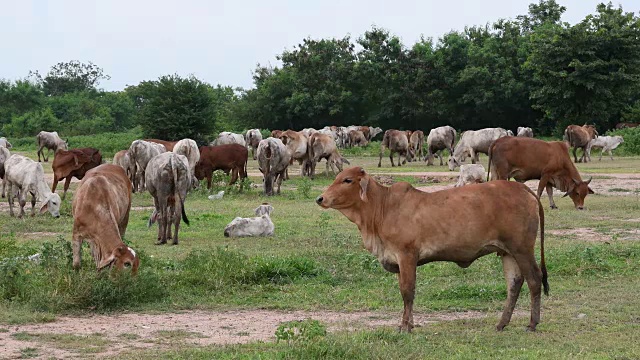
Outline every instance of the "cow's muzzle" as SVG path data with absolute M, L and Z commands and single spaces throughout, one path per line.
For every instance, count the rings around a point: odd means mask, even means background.
M 323 196 L 318 196 L 316 199 L 316 203 L 319 205 L 321 205 L 324 199 Z
M 230 235 L 228 230 L 225 230 L 224 233 L 224 237 L 229 237 Z

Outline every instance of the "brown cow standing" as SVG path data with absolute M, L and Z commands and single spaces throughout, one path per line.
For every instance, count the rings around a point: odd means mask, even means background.
M 492 180 L 506 180 L 513 178 L 519 182 L 535 179 L 540 179 L 537 194 L 539 198 L 546 187 L 551 209 L 557 209 L 552 197 L 553 187 L 566 192 L 565 196 L 570 196 L 576 208 L 580 210 L 584 209 L 584 200 L 587 194 L 594 194 L 589 185 L 591 179 L 583 181 L 575 166 L 568 155 L 568 145 L 564 142 L 547 142 L 537 139 L 521 137 L 504 137 L 495 141 L 489 149 L 489 169 Z
M 165 146 L 166 150 L 167 151 L 172 152 L 174 147 L 178 142 L 179 141 L 169 141 L 157 139 L 144 139 L 144 141 L 156 143 Z
M 587 156 L 586 158 L 588 144 L 592 139 L 596 138 L 598 134 L 594 126 L 586 124 L 582 126 L 576 125 L 569 125 L 565 130 L 564 136 L 564 140 L 569 142 L 569 144 L 573 149 L 574 160 L 576 163 L 581 162 L 587 162 Z M 578 148 L 580 148 L 584 151 L 582 157 L 578 161 L 576 153 Z
M 360 126 L 358 130 L 361 131 L 368 143 L 370 141 L 371 137 L 371 131 L 370 127 L 366 126 Z
M 348 135 L 349 137 L 349 147 L 360 146 L 367 146 L 368 142 L 363 132 L 359 130 L 351 130 Z
M 232 175 L 229 185 L 235 184 L 239 176 L 241 181 L 248 176 L 246 168 L 248 157 L 248 149 L 240 144 L 226 144 L 215 146 L 203 146 L 199 148 L 200 152 L 200 159 L 195 168 L 195 175 L 198 180 L 207 179 L 207 188 L 211 190 L 212 182 L 212 175 L 215 170 L 223 170 L 227 176 L 231 171 Z
M 130 214 L 132 185 L 124 170 L 119 165 L 105 164 L 88 171 L 77 190 L 72 203 L 72 210 L 74 219 L 72 240 L 73 254 L 73 269 L 79 269 L 81 265 L 82 242 L 86 241 L 90 243 L 91 252 L 98 270 L 110 267 L 121 269 L 126 266 L 131 267 L 132 274 L 136 274 L 139 264 L 139 259 L 134 250 L 123 243 L 122 238 L 125 234 Z
M 414 154 L 409 146 L 408 138 L 405 131 L 393 130 L 387 130 L 384 135 L 380 151 L 378 167 L 381 167 L 381 161 L 384 153 L 384 149 L 387 148 L 391 151 L 389 157 L 393 168 L 394 167 L 393 156 L 397 151 L 398 154 L 398 166 L 401 166 L 400 159 L 401 155 L 405 157 L 405 160 L 401 163 L 404 164 L 408 161 L 411 162 Z
M 284 132 L 281 130 L 272 130 L 271 135 L 271 137 L 276 138 L 280 138 L 280 135 Z
M 404 310 L 400 330 L 410 332 L 413 326 L 413 309 L 417 266 L 436 261 L 451 261 L 464 268 L 469 266 L 480 257 L 496 252 L 501 256 L 508 290 L 507 301 L 497 330 L 502 330 L 510 321 L 522 284 L 526 280 L 531 296 L 531 317 L 528 329 L 534 332 L 540 320 L 541 284 L 548 294 L 547 274 L 544 257 L 544 212 L 539 200 L 527 186 L 516 182 L 500 181 L 471 185 L 430 193 L 420 192 L 404 181 L 389 187 L 381 186 L 361 168 L 354 167 L 341 172 L 332 184 L 316 201 L 321 207 L 336 209 L 358 226 L 365 248 L 376 256 L 385 270 L 398 274 L 400 290 L 404 303 Z M 541 261 L 539 269 L 534 254 L 534 250 L 538 226 L 540 226 Z
M 423 156 L 424 135 L 423 131 L 419 130 L 413 131 L 409 138 L 409 145 L 414 154 L 417 156 L 417 160 L 420 161 Z
M 63 196 L 61 200 L 65 199 L 72 177 L 82 180 L 87 171 L 98 166 L 102 163 L 102 156 L 99 150 L 94 148 L 78 148 L 80 149 L 62 150 L 58 150 L 52 164 L 54 176 L 51 192 L 55 192 L 58 182 L 65 179 Z

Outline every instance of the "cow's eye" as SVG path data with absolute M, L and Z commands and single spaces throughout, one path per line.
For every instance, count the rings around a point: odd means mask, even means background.
M 132 264 L 129 262 L 127 262 L 123 265 L 126 267 L 131 267 Z
M 352 179 L 347 178 L 347 180 L 346 178 L 343 182 L 348 184 L 352 183 Z

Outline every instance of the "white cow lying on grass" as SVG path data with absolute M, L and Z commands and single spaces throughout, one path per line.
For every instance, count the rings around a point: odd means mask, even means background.
M 485 168 L 480 164 L 465 164 L 460 167 L 460 173 L 458 181 L 454 187 L 460 187 L 465 185 L 477 183 L 481 183 L 485 181 L 486 173 Z
M 224 234 L 225 237 L 238 237 L 261 236 L 272 236 L 275 228 L 273 223 L 270 218 L 273 208 L 271 205 L 265 203 L 255 209 L 255 213 L 258 217 L 246 218 L 237 217 L 225 227 Z

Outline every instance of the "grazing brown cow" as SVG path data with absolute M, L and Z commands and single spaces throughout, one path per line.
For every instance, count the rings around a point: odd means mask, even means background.
M 588 186 L 591 180 L 583 181 L 575 166 L 568 155 L 568 145 L 564 142 L 555 141 L 549 142 L 531 138 L 519 137 L 504 137 L 495 141 L 489 149 L 489 169 L 492 180 L 506 180 L 513 178 L 519 182 L 535 179 L 540 179 L 537 193 L 539 198 L 546 187 L 551 209 L 557 209 L 552 197 L 553 187 L 566 192 L 564 196 L 570 196 L 577 210 L 583 210 L 585 197 L 593 192 Z
M 531 296 L 531 318 L 527 329 L 534 331 L 540 320 L 541 284 L 548 294 L 547 274 L 544 257 L 544 212 L 539 200 L 527 186 L 516 182 L 500 181 L 465 186 L 431 193 L 421 192 L 405 182 L 397 183 L 390 187 L 381 186 L 361 168 L 353 167 L 340 173 L 332 185 L 315 200 L 321 207 L 336 209 L 358 226 L 366 249 L 376 256 L 384 269 L 398 274 L 400 290 L 404 303 L 404 310 L 400 330 L 410 332 L 413 326 L 413 309 L 417 266 L 436 261 L 451 261 L 464 268 L 468 267 L 479 257 L 496 252 L 501 256 L 508 290 L 506 306 L 496 330 L 501 330 L 509 323 L 524 280 L 526 280 Z M 541 236 L 541 261 L 539 269 L 534 254 L 534 248 L 539 225 Z
M 405 131 L 393 130 L 387 130 L 384 135 L 380 151 L 378 167 L 381 167 L 381 160 L 383 156 L 385 147 L 390 150 L 390 155 L 389 157 L 393 168 L 394 167 L 393 156 L 397 151 L 398 154 L 398 166 L 401 166 L 400 159 L 401 155 L 405 157 L 405 160 L 401 163 L 404 164 L 408 161 L 411 162 L 414 154 L 409 146 L 407 134 Z
M 590 141 L 598 136 L 598 134 L 594 126 L 586 124 L 582 126 L 576 125 L 570 125 L 565 129 L 564 136 L 564 140 L 568 142 L 571 147 L 573 147 L 574 162 L 587 162 L 587 148 Z M 577 158 L 576 152 L 579 147 L 583 150 L 583 154 L 579 161 Z
M 417 154 L 417 160 L 421 160 L 423 156 L 424 135 L 423 131 L 419 130 L 417 130 L 413 132 L 409 138 L 409 145 L 412 151 L 416 156 Z
M 51 192 L 55 192 L 58 182 L 65 179 L 63 196 L 61 200 L 65 199 L 72 177 L 82 180 L 87 171 L 98 166 L 102 163 L 102 156 L 99 150 L 94 148 L 78 148 L 80 149 L 62 150 L 58 150 L 52 163 L 52 167 L 54 175 Z
M 340 155 L 334 140 L 330 135 L 319 133 L 314 133 L 309 140 L 309 153 L 311 164 L 311 178 L 315 178 L 315 172 L 317 164 L 320 160 L 325 159 L 326 161 L 326 175 L 328 176 L 330 166 L 335 175 L 343 170 L 343 163 L 349 164 L 349 161 Z
M 173 151 L 174 146 L 179 142 L 177 141 L 169 141 L 157 139 L 144 139 L 144 141 L 156 143 L 165 146 L 167 152 L 168 151 Z
M 348 132 L 349 140 L 349 147 L 360 146 L 367 146 L 368 142 L 365 135 L 364 135 L 362 131 L 358 130 L 352 130 Z
M 199 148 L 200 152 L 200 159 L 195 168 L 195 175 L 198 180 L 207 179 L 207 188 L 211 190 L 212 182 L 212 175 L 215 170 L 223 170 L 227 176 L 231 171 L 232 175 L 229 185 L 235 184 L 239 176 L 241 181 L 248 176 L 246 170 L 248 155 L 248 148 L 239 144 L 226 144 L 215 146 L 203 146 Z
M 125 234 L 130 214 L 132 185 L 124 170 L 119 165 L 105 164 L 88 171 L 77 190 L 72 203 L 72 210 L 74 219 L 72 240 L 73 254 L 73 269 L 80 269 L 81 263 L 82 241 L 88 241 L 98 271 L 110 266 L 120 270 L 126 266 L 131 268 L 132 274 L 136 274 L 139 264 L 139 258 L 133 250 L 122 242 L 122 238 Z

